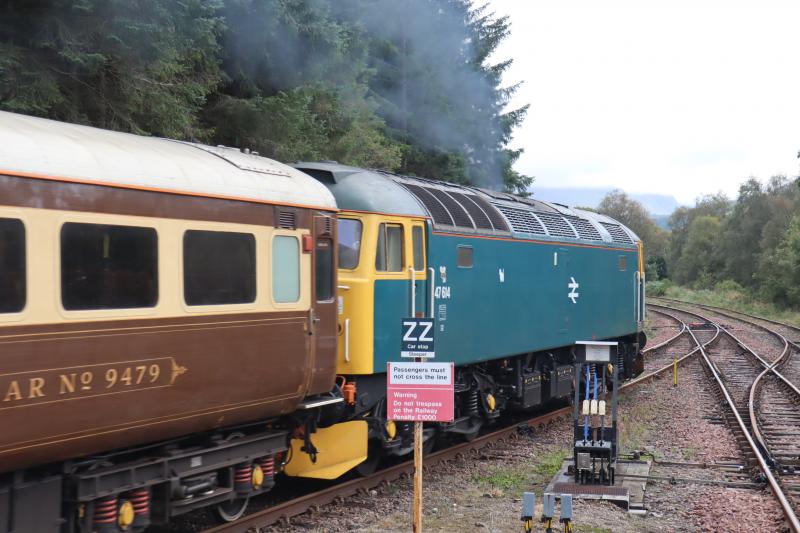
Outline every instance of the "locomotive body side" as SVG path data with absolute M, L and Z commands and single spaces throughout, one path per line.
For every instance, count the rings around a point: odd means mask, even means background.
M 520 239 L 475 237 L 431 231 L 429 238 L 429 261 L 435 271 L 436 356 L 460 365 L 482 362 L 534 351 L 546 350 L 571 345 L 580 340 L 601 340 L 637 333 L 636 303 L 633 297 L 637 281 L 638 251 L 635 246 L 620 247 Z M 376 334 L 374 371 L 386 368 L 386 361 L 395 360 L 399 338 L 385 338 Z M 376 305 L 376 330 L 390 332 L 399 310 Z M 375 303 L 394 300 L 390 291 L 376 292 Z

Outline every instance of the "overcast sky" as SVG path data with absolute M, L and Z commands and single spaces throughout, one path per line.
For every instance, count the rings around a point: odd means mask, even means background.
M 722 190 L 734 197 L 740 183 L 750 175 L 765 179 L 776 173 L 797 176 L 800 137 L 800 1 L 674 0 L 669 1 L 575 0 L 490 0 L 490 8 L 498 15 L 511 15 L 512 33 L 493 59 L 514 58 L 514 64 L 504 79 L 507 84 L 525 81 L 511 105 L 532 104 L 525 123 L 516 131 L 514 144 L 527 150 L 515 167 L 519 171 L 536 176 L 535 186 L 616 186 L 632 192 L 654 192 L 674 195 L 681 203 L 692 203 L 697 196 Z

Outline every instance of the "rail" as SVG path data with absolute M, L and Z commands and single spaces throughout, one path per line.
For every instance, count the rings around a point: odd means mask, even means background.
M 740 429 L 754 455 L 759 466 L 781 507 L 785 517 L 794 532 L 800 533 L 800 522 L 793 509 L 780 484 L 773 474 L 769 464 L 773 462 L 765 457 L 769 450 L 758 427 L 759 423 L 755 413 L 755 391 L 760 380 L 766 373 L 773 372 L 787 383 L 790 383 L 773 368 L 787 356 L 789 343 L 783 336 L 778 333 L 761 326 L 761 328 L 775 335 L 785 342 L 784 349 L 776 360 L 771 363 L 767 362 L 726 328 L 702 315 L 687 310 L 661 305 L 649 304 L 653 307 L 659 307 L 681 312 L 694 316 L 716 327 L 718 331 L 727 335 L 765 367 L 754 380 L 749 389 L 748 400 L 748 413 L 753 432 L 749 431 L 744 422 L 735 403 L 723 381 L 719 371 L 703 347 L 699 350 L 705 362 L 733 414 Z M 693 331 L 689 330 L 689 334 L 697 341 Z M 687 302 L 679 302 L 691 305 L 698 305 Z
M 242 533 L 255 531 L 281 521 L 288 523 L 292 517 L 308 512 L 363 491 L 369 490 L 413 473 L 413 461 L 409 460 L 374 473 L 368 476 L 340 483 L 326 489 L 302 496 L 247 515 L 234 522 L 217 526 L 203 531 L 203 533 Z M 521 428 L 543 426 L 559 418 L 572 416 L 572 407 L 565 407 L 478 437 L 470 442 L 463 443 L 432 453 L 424 458 L 424 465 L 427 467 L 463 456 L 468 453 L 474 453 L 494 442 L 501 442 L 506 439 L 514 438 Z M 672 371 L 671 363 L 621 385 L 620 390 L 626 390 Z M 689 329 L 676 317 L 681 326 L 679 333 L 667 340 L 671 342 L 684 334 Z M 688 353 L 679 358 L 679 364 L 698 351 L 696 346 Z M 658 348 L 667 344 L 661 342 Z

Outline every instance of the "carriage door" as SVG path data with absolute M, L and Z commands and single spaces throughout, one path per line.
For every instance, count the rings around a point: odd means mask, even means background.
M 326 383 L 331 375 L 335 374 L 337 341 L 336 334 L 337 323 L 335 293 L 337 278 L 336 268 L 335 225 L 333 217 L 326 215 L 316 215 L 314 219 L 313 229 L 314 233 L 314 283 L 312 309 L 312 337 L 315 365 L 318 370 L 316 380 L 320 383 L 312 383 L 312 389 L 325 390 L 332 388 L 333 383 Z

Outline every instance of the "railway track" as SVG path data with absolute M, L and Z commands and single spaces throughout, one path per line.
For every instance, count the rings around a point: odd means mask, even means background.
M 668 307 L 672 313 L 683 313 L 701 320 L 690 326 L 691 334 L 696 337 L 698 330 L 708 331 L 710 325 L 717 330 L 717 341 L 712 348 L 700 350 L 710 373 L 727 405 L 725 416 L 729 425 L 735 432 L 746 458 L 759 467 L 781 505 L 787 520 L 794 531 L 800 531 L 800 523 L 797 517 L 800 507 L 800 416 L 797 411 L 800 404 L 800 392 L 793 381 L 800 347 L 775 329 L 776 322 L 742 313 L 738 316 L 725 310 L 680 302 L 673 302 L 680 305 L 689 305 L 704 309 L 704 315 L 683 309 Z M 707 317 L 709 312 L 727 320 L 734 320 L 747 327 L 754 327 L 771 338 L 775 347 L 772 354 L 775 358 L 764 358 L 732 331 L 733 327 Z M 788 377 L 778 370 L 788 365 L 790 373 Z M 785 329 L 799 331 L 788 324 L 776 323 Z
M 646 371 L 642 376 L 621 386 L 628 389 L 672 371 L 674 353 L 682 354 L 677 360 L 679 365 L 694 355 L 700 354 L 712 379 L 716 382 L 727 407 L 723 412 L 729 426 L 734 430 L 745 457 L 753 466 L 757 465 L 779 501 L 788 522 L 794 531 L 800 531 L 796 515 L 800 492 L 798 457 L 791 445 L 795 431 L 800 433 L 800 418 L 797 414 L 796 404 L 786 400 L 785 390 L 800 370 L 792 366 L 783 369 L 789 362 L 796 363 L 798 358 L 789 356 L 800 351 L 800 346 L 762 324 L 758 327 L 786 341 L 787 351 L 774 360 L 767 360 L 751 349 L 726 326 L 704 316 L 687 310 L 664 306 L 651 306 L 650 311 L 667 317 L 676 324 L 676 333 L 664 341 L 645 350 Z M 413 462 L 407 461 L 362 478 L 355 479 L 254 512 L 235 522 L 208 529 L 203 533 L 257 532 L 278 522 L 288 524 L 293 516 L 316 511 L 321 507 L 413 474 Z M 524 428 L 541 427 L 571 414 L 571 408 L 565 407 L 482 436 L 472 441 L 435 452 L 425 458 L 425 468 L 470 454 L 493 444 L 516 438 Z M 800 330 L 789 325 L 777 323 L 791 330 L 797 336 Z M 777 370 L 780 365 L 786 375 L 782 381 Z M 776 466 L 780 475 L 777 479 L 770 468 Z
M 277 523 L 289 524 L 292 517 L 305 513 L 318 511 L 321 507 L 347 498 L 358 493 L 383 486 L 390 482 L 413 474 L 413 461 L 407 461 L 378 471 L 371 475 L 337 484 L 326 489 L 301 496 L 246 515 L 237 521 L 206 529 L 202 533 L 254 533 Z M 474 441 L 458 444 L 432 453 L 424 458 L 425 469 L 470 454 L 475 454 L 482 449 L 505 440 L 518 438 L 519 434 L 529 428 L 540 428 L 559 419 L 571 416 L 573 407 L 565 407 L 478 437 Z M 671 357 L 665 358 L 661 353 L 667 347 L 682 354 L 678 359 L 679 364 L 698 352 L 699 348 L 686 341 L 687 329 L 678 318 L 672 317 L 676 325 L 677 333 L 665 341 L 644 350 L 646 357 L 653 356 L 653 362 L 643 375 L 622 385 L 620 390 L 625 390 L 657 378 L 672 371 L 673 361 Z M 675 348 L 677 342 L 681 342 L 680 348 Z M 670 312 L 662 312 L 665 316 L 670 316 Z

